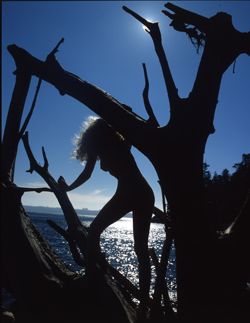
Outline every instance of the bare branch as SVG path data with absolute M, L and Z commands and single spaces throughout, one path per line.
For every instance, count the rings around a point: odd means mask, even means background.
M 125 11 L 131 15 L 145 26 L 149 29 L 150 29 L 150 28 L 152 24 L 152 23 L 148 21 L 135 12 L 129 8 L 125 6 L 122 7 L 124 11 Z
M 53 50 L 48 54 L 47 58 L 48 60 L 48 57 L 56 54 L 57 51 L 58 53 L 58 49 L 63 42 L 64 42 L 64 38 L 61 38 L 61 39 L 57 44 Z
M 39 91 L 42 83 L 42 80 L 43 79 L 39 78 L 35 93 L 30 110 L 27 116 L 21 129 L 19 133 L 19 140 L 21 139 L 24 133 L 31 118 L 35 107 Z
M 75 219 L 75 215 L 71 215 L 70 217 L 67 217 L 68 214 L 75 213 L 75 212 L 69 200 L 68 199 L 66 192 L 61 189 L 61 187 L 48 171 L 48 168 L 40 166 L 36 160 L 32 152 L 30 147 L 29 142 L 28 132 L 25 132 L 24 136 L 22 138 L 24 146 L 25 149 L 30 162 L 30 168 L 33 172 L 35 170 L 45 181 L 51 189 L 55 194 L 61 206 L 63 211 L 65 212 L 66 220 L 68 224 L 68 226 L 74 228 L 78 226 L 76 225 L 81 224 L 81 223 L 77 216 L 76 215 L 77 220 Z M 45 153 L 45 152 L 43 148 L 43 153 L 45 161 L 45 164 L 48 163 Z
M 159 281 L 160 269 L 160 261 L 159 261 L 154 248 L 150 248 L 150 256 L 155 267 L 156 275 L 157 275 L 155 283 L 154 294 L 153 299 L 154 297 L 154 306 L 160 307 L 161 296 L 163 292 L 164 294 L 167 288 L 166 283 L 166 282 L 165 278 L 163 282 L 162 280 L 160 285 Z
M 243 33 L 236 30 L 233 25 L 231 16 L 222 12 L 218 13 L 210 18 L 203 17 L 187 10 L 180 8 L 172 3 L 168 3 L 164 5 L 175 13 L 164 12 L 172 21 L 171 25 L 177 30 L 182 32 L 186 32 L 194 43 L 197 49 L 205 42 L 204 49 L 194 84 L 191 92 L 189 96 L 189 104 L 192 108 L 191 113 L 196 115 L 197 124 L 208 134 L 213 133 L 214 129 L 213 123 L 216 105 L 217 105 L 218 97 L 222 76 L 226 70 L 235 60 L 240 54 L 245 53 L 250 55 L 250 33 Z M 186 28 L 191 24 L 196 28 Z M 198 34 L 197 28 L 202 33 Z M 209 88 L 209 97 L 207 94 Z
M 128 141 L 142 151 L 145 146 L 145 137 L 150 138 L 152 130 L 144 119 L 125 109 L 122 104 L 110 95 L 93 85 L 87 82 L 82 80 L 77 76 L 64 70 L 56 60 L 54 56 L 51 56 L 49 60 L 45 63 L 32 56 L 26 51 L 14 45 L 9 45 L 8 49 L 16 62 L 22 64 L 23 68 L 33 75 L 39 77 L 55 86 L 61 94 L 67 94 L 71 96 L 86 105 L 103 118 L 125 137 Z
M 58 191 L 59 191 L 59 186 L 55 180 L 53 178 L 44 168 L 39 165 L 34 156 L 31 150 L 29 143 L 29 139 L 28 132 L 26 131 L 22 138 L 25 149 L 30 162 L 30 170 L 26 171 L 31 173 L 35 170 L 46 182 L 49 186 L 53 192 Z
M 40 166 L 37 161 L 36 161 L 29 145 L 28 133 L 27 131 L 23 137 L 23 141 L 26 152 L 30 161 L 30 166 L 32 171 L 35 170 L 46 182 L 54 193 L 61 207 L 65 217 L 68 227 L 68 236 L 70 236 L 71 240 L 68 240 L 73 253 L 76 255 L 76 252 L 74 244 L 77 243 L 78 246 L 83 255 L 86 253 L 86 244 L 87 230 L 83 226 L 76 213 L 67 195 L 66 191 L 62 190 L 60 185 L 56 181 L 50 174 L 48 171 L 48 161 L 44 149 L 43 150 L 43 155 L 45 163 L 45 167 Z M 73 245 L 73 241 L 75 241 Z
M 199 31 L 197 27 L 189 27 L 189 24 L 184 23 L 182 19 L 177 15 L 174 15 L 165 10 L 162 10 L 163 13 L 169 17 L 172 21 L 170 25 L 171 26 L 176 30 L 181 32 L 185 32 L 188 36 L 191 41 L 191 42 L 195 47 L 197 51 L 197 53 L 199 53 L 199 49 L 204 46 L 206 37 L 204 32 Z
M 15 73 L 16 77 L 16 81 L 7 117 L 4 130 L 2 150 L 5 156 L 1 164 L 2 175 L 5 182 L 12 182 L 14 177 L 15 161 L 19 142 L 26 129 L 32 115 L 34 109 L 41 83 L 41 80 L 39 80 L 34 98 L 30 110 L 22 127 L 20 132 L 21 119 L 23 114 L 25 103 L 29 88 L 31 79 L 31 74 L 29 70 L 25 67 L 20 60 L 15 62 L 17 68 Z M 53 53 L 55 49 L 57 50 L 61 42 L 60 42 L 52 52 Z
M 27 192 L 35 192 L 39 193 L 44 192 L 52 192 L 52 191 L 50 188 L 46 187 L 29 188 L 27 187 L 18 187 L 18 191 L 19 190 L 24 193 Z
M 151 105 L 149 99 L 148 95 L 149 91 L 149 84 L 147 72 L 146 65 L 145 63 L 142 64 L 143 68 L 145 81 L 145 86 L 143 92 L 144 105 L 149 117 L 149 118 L 148 122 L 152 125 L 156 127 L 160 126 L 155 116 Z
M 30 169 L 26 171 L 32 173 L 36 167 L 36 164 L 40 167 L 37 163 L 31 150 L 29 144 L 29 136 L 27 130 L 24 135 L 22 137 L 23 142 L 27 155 L 29 159 L 30 165 Z
M 153 213 L 158 219 L 168 227 L 171 227 L 171 222 L 169 218 L 169 217 L 165 211 L 164 212 L 155 206 L 154 205 Z
M 69 241 L 71 238 L 68 232 L 62 228 L 57 224 L 56 225 L 55 221 L 48 219 L 47 222 L 53 229 L 67 241 Z
M 28 124 L 32 116 L 36 103 L 39 91 L 42 83 L 42 79 L 40 78 L 39 78 L 35 93 L 30 110 L 19 133 L 19 140 L 21 139 L 23 135 L 26 130 Z M 64 38 L 62 38 L 55 47 L 48 55 L 46 61 L 50 58 L 50 56 L 55 54 L 58 50 L 59 46 L 64 42 Z
M 169 2 L 164 6 L 168 9 L 174 12 L 174 14 L 169 13 L 169 12 L 165 10 L 161 11 L 171 19 L 181 23 L 190 24 L 196 27 L 201 31 L 205 33 L 207 32 L 208 26 L 208 18 L 202 16 L 187 10 L 179 7 L 170 2 Z
M 70 234 L 65 230 L 63 229 L 52 220 L 47 220 L 47 223 L 59 234 L 68 242 L 69 246 L 72 256 L 76 263 L 80 266 L 84 266 L 85 264 L 85 263 L 77 248 L 75 240 L 71 238 Z
M 65 191 L 61 191 L 59 185 L 48 172 L 45 168 L 40 166 L 36 161 L 29 146 L 28 137 L 27 131 L 23 137 L 25 149 L 31 161 L 34 170 L 39 173 L 48 184 L 51 188 L 55 194 L 62 209 L 68 226 L 67 232 L 61 228 L 57 226 L 53 226 L 69 242 L 72 249 L 72 253 L 78 257 L 75 252 L 76 244 L 84 257 L 86 253 L 87 230 L 82 224 L 69 200 Z M 126 287 L 133 296 L 140 299 L 140 293 L 138 289 L 127 279 L 114 268 L 104 259 L 98 259 L 96 266 L 99 268 L 103 267 L 117 280 Z
M 136 286 L 132 284 L 130 280 L 129 280 L 124 276 L 117 270 L 113 267 L 104 259 L 103 262 L 103 264 L 112 276 L 122 284 L 133 296 L 134 297 L 139 300 L 141 299 L 141 294 L 139 290 Z
M 169 66 L 162 44 L 161 37 L 160 29 L 159 28 L 158 23 L 152 23 L 148 21 L 136 13 L 132 10 L 124 6 L 122 8 L 136 19 L 147 27 L 147 31 L 150 35 L 152 38 L 158 58 L 159 59 L 162 70 L 165 83 L 168 94 L 170 106 L 170 112 L 173 112 L 175 104 L 176 104 L 177 100 L 179 100 L 178 91 L 175 85 Z
M 162 249 L 161 259 L 160 263 L 157 259 L 154 249 L 150 249 L 152 259 L 155 265 L 157 275 L 155 285 L 155 289 L 153 299 L 154 297 L 154 303 L 156 307 L 160 305 L 161 295 L 163 295 L 166 309 L 173 314 L 173 312 L 172 308 L 170 304 L 170 299 L 168 293 L 168 289 L 165 278 L 166 274 L 168 261 L 172 243 L 172 232 L 171 230 L 167 230 L 166 238 Z
M 44 166 L 42 167 L 46 170 L 48 170 L 49 165 L 48 161 L 44 147 L 42 147 L 42 153 L 44 161 Z
M 18 145 L 19 139 L 19 129 L 24 108 L 25 103 L 29 88 L 31 79 L 31 76 L 29 72 L 22 69 L 17 61 L 16 81 L 9 108 L 3 136 L 2 148 L 2 152 L 4 156 L 2 159 L 1 168 L 3 178 L 2 179 L 6 182 L 12 182 L 14 174 L 14 168 Z
M 164 14 L 171 19 L 174 19 L 174 14 L 172 14 L 168 11 L 166 10 L 162 10 L 163 15 Z

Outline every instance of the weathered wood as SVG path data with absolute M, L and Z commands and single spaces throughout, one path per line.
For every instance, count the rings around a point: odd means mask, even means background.
M 2 187 L 1 191 L 3 195 L 4 207 L 2 214 L 2 226 L 1 230 L 2 248 L 2 262 L 4 259 L 4 269 L 9 271 L 4 272 L 3 284 L 18 300 L 21 305 L 27 310 L 32 308 L 35 312 L 42 306 L 44 309 L 52 307 L 50 301 L 55 298 L 59 301 L 62 293 L 63 286 L 77 275 L 69 270 L 54 254 L 49 246 L 34 226 L 25 212 L 21 204 L 20 195 L 18 191 L 15 187 Z M 55 303 L 55 309 L 58 305 L 57 300 Z
M 175 85 L 173 78 L 164 49 L 162 45 L 161 34 L 158 23 L 153 23 L 148 21 L 142 17 L 132 10 L 128 8 L 125 6 L 122 8 L 136 19 L 147 27 L 146 31 L 149 33 L 152 38 L 155 48 L 156 53 L 158 57 L 162 70 L 165 83 L 168 94 L 170 106 L 170 113 L 171 113 L 179 99 L 178 92 L 178 91 Z
M 192 12 L 182 8 L 170 2 L 169 2 L 165 4 L 166 8 L 174 12 L 174 14 L 168 12 L 163 10 L 162 12 L 168 16 L 171 20 L 177 20 L 184 23 L 193 25 L 200 29 L 201 31 L 206 32 L 208 31 L 208 19 L 205 17 Z
M 17 62 L 16 81 L 8 113 L 5 127 L 4 132 L 2 146 L 2 154 L 5 156 L 1 160 L 2 181 L 6 182 L 13 182 L 14 167 L 18 144 L 19 138 L 19 129 L 24 108 L 24 106 L 31 80 L 31 74 L 23 70 Z
M 149 117 L 148 121 L 150 124 L 151 125 L 157 127 L 159 126 L 159 124 L 155 116 L 151 105 L 149 99 L 148 95 L 149 93 L 149 82 L 147 73 L 146 64 L 144 63 L 142 64 L 144 73 L 145 85 L 143 92 L 143 96 L 144 104 L 146 110 Z
M 15 159 L 17 151 L 18 143 L 26 128 L 29 122 L 35 107 L 37 96 L 42 82 L 42 78 L 39 79 L 38 84 L 32 104 L 29 112 L 20 131 L 19 131 L 21 123 L 24 107 L 25 102 L 29 88 L 31 79 L 31 74 L 24 69 L 23 68 L 22 63 L 21 65 L 17 62 L 16 66 L 17 68 L 15 72 L 16 78 L 15 86 L 12 97 L 8 113 L 4 131 L 2 147 L 2 152 L 5 157 L 1 160 L 2 178 L 5 181 L 13 181 Z M 64 39 L 62 39 L 51 52 L 48 56 L 53 55 L 57 52 L 58 48 Z
M 36 89 L 35 93 L 30 109 L 29 113 L 28 113 L 26 118 L 23 124 L 19 133 L 19 140 L 21 139 L 23 135 L 26 130 L 28 124 L 32 116 L 33 112 L 34 111 L 37 99 L 40 89 L 42 83 L 42 79 L 40 78 L 39 78 Z
M 177 258 L 178 312 L 179 318 L 185 322 L 207 322 L 213 321 L 215 317 L 221 321 L 239 313 L 241 309 L 234 294 L 237 279 L 232 275 L 233 283 L 228 286 L 223 275 L 225 267 L 220 259 L 221 254 L 218 250 L 214 234 L 209 228 L 209 222 L 204 207 L 203 181 L 202 177 L 203 155 L 208 136 L 213 130 L 213 120 L 223 73 L 241 53 L 250 54 L 250 33 L 241 33 L 233 28 L 230 16 L 225 14 L 219 14 L 208 19 L 209 26 L 206 30 L 206 42 L 194 85 L 190 96 L 186 99 L 174 100 L 177 96 L 171 73 L 167 69 L 167 88 L 172 105 L 170 121 L 167 126 L 155 129 L 148 126 L 145 120 L 126 110 L 119 102 L 103 91 L 63 69 L 52 55 L 46 64 L 38 60 L 25 51 L 13 45 L 7 47 L 18 65 L 28 73 L 42 78 L 59 89 L 61 94 L 68 94 L 85 104 L 118 130 L 134 145 L 151 160 L 158 174 L 163 190 L 171 210 Z M 157 55 L 165 54 L 162 47 L 158 24 L 152 24 L 150 34 L 154 33 L 153 39 Z M 181 21 L 185 23 L 189 18 L 194 19 L 188 12 L 182 12 L 186 18 Z M 198 295 L 195 307 L 192 298 L 194 294 Z M 166 61 L 162 60 L 160 64 L 166 66 Z M 183 159 L 185 155 L 185 169 L 183 165 Z M 218 288 L 214 294 L 214 284 Z M 176 8 L 170 6 L 171 11 L 174 8 L 178 15 Z M 213 263 L 217 264 L 216 270 Z M 171 20 L 176 16 L 172 15 Z
M 172 318 L 174 317 L 174 313 L 169 296 L 168 291 L 167 283 L 166 282 L 166 278 L 167 266 L 172 243 L 172 235 L 170 230 L 168 230 L 167 234 L 162 250 L 161 259 L 160 261 L 158 260 L 154 249 L 150 249 L 152 260 L 155 266 L 157 275 L 156 278 L 154 293 L 153 298 L 153 303 L 157 311 L 157 308 L 161 308 L 161 297 L 163 294 L 164 306 L 164 310 L 166 314 L 167 312 L 167 316 Z
M 109 93 L 103 91 L 99 88 L 87 82 L 82 80 L 77 76 L 69 72 L 65 71 L 55 59 L 51 57 L 51 59 L 45 63 L 37 59 L 31 55 L 25 50 L 15 45 L 9 45 L 8 49 L 15 61 L 22 62 L 24 68 L 28 70 L 32 74 L 54 85 L 59 91 L 63 95 L 67 94 L 73 97 L 83 103 L 98 109 L 97 113 L 105 119 L 109 119 L 110 114 L 104 112 L 108 106 L 112 113 L 112 120 L 107 121 L 111 124 L 116 124 L 115 128 L 119 129 L 121 134 L 123 134 L 128 140 L 136 146 L 137 146 L 144 141 L 145 137 L 141 134 L 146 135 L 150 138 L 152 129 L 148 128 L 145 120 L 124 108 L 123 104 L 114 98 Z M 120 127 L 123 123 L 127 125 L 129 123 L 130 127 L 128 132 L 127 126 Z
M 19 131 L 21 117 L 31 75 L 20 68 L 17 72 L 17 80 L 6 124 L 4 139 L 4 151 L 6 155 L 10 147 L 14 148 L 5 162 L 3 170 L 4 180 L 1 190 L 4 203 L 3 207 L 1 233 L 2 246 L 1 261 L 4 265 L 3 286 L 12 293 L 18 303 L 18 308 L 15 312 L 16 322 L 36 323 L 53 322 L 59 321 L 63 323 L 69 322 L 76 323 L 82 321 L 83 316 L 86 323 L 103 320 L 115 323 L 118 321 L 128 323 L 127 315 L 122 306 L 110 288 L 106 289 L 104 280 L 98 292 L 102 291 L 103 298 L 98 298 L 97 302 L 88 300 L 89 288 L 81 277 L 75 273 L 70 271 L 55 254 L 27 216 L 21 204 L 21 197 L 25 192 L 34 191 L 38 192 L 47 191 L 55 191 L 62 203 L 63 209 L 66 213 L 66 219 L 71 230 L 70 234 L 77 240 L 81 250 L 85 247 L 86 229 L 82 226 L 75 213 L 59 191 L 58 185 L 48 172 L 48 159 L 43 148 L 44 167 L 37 164 L 28 143 L 28 135 L 23 136 L 25 147 L 30 160 L 30 172 L 37 170 L 42 173 L 51 188 L 36 188 L 18 187 L 12 183 L 13 165 L 15 159 L 19 138 L 29 121 L 36 103 L 32 104 L 31 110 L 20 132 Z M 108 278 L 119 292 L 120 284 L 113 276 Z M 120 297 L 122 303 L 123 293 L 130 295 L 123 286 Z M 89 306 L 87 310 L 80 305 L 81 301 Z M 34 101 L 35 102 L 39 88 L 38 86 Z M 128 304 L 129 297 L 125 296 Z
M 73 240 L 66 230 L 63 229 L 52 220 L 47 220 L 47 223 L 59 234 L 68 242 L 71 253 L 74 260 L 79 266 L 84 266 L 85 264 L 83 257 L 84 256 L 81 256 L 77 248 L 77 246 L 75 240 Z
M 67 191 L 62 190 L 60 186 L 49 173 L 48 168 L 48 161 L 44 152 L 45 165 L 40 167 L 34 156 L 29 145 L 28 136 L 27 132 L 23 138 L 24 145 L 30 161 L 30 171 L 36 171 L 43 178 L 54 192 L 63 211 L 68 225 L 68 230 L 66 231 L 61 228 L 52 221 L 50 219 L 49 224 L 68 241 L 72 254 L 77 263 L 83 265 L 86 254 L 87 237 L 88 231 L 79 220 L 77 215 L 71 204 L 66 192 Z M 130 319 L 135 315 L 129 312 L 135 309 L 131 298 L 135 298 L 140 299 L 140 292 L 134 285 L 114 268 L 103 258 L 98 258 L 96 264 L 96 268 L 100 275 L 104 278 L 106 283 L 110 286 L 115 294 L 118 295 L 122 306 L 129 315 Z M 76 247 L 78 247 L 82 254 L 81 258 L 78 252 L 76 252 Z
M 68 224 L 69 232 L 75 232 L 76 234 L 81 232 L 84 234 L 88 234 L 84 232 L 83 227 L 74 209 L 69 200 L 65 191 L 61 190 L 60 186 L 57 182 L 51 175 L 48 171 L 48 161 L 44 150 L 43 148 L 44 166 L 40 166 L 36 160 L 33 154 L 29 145 L 28 133 L 27 131 L 23 137 L 24 146 L 30 162 L 30 168 L 29 172 L 33 173 L 34 169 L 45 181 L 49 186 L 51 190 L 55 194 L 64 213 L 67 224 Z

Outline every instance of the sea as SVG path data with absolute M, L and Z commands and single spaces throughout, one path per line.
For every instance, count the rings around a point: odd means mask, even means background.
M 102 251 L 105 255 L 106 260 L 121 273 L 135 285 L 138 287 L 139 283 L 138 276 L 138 265 L 137 258 L 134 251 L 133 232 L 132 220 L 131 216 L 126 216 L 108 227 L 101 235 L 101 247 Z M 63 237 L 56 232 L 48 225 L 47 220 L 53 220 L 60 226 L 65 229 L 68 228 L 63 215 L 57 214 L 34 213 L 28 212 L 29 215 L 33 223 L 47 241 L 54 251 L 67 266 L 72 270 L 80 274 L 84 274 L 84 269 L 75 263 L 72 257 L 67 241 L 63 239 Z M 162 251 L 162 247 L 165 239 L 165 232 L 164 225 L 160 223 L 151 223 L 149 238 L 149 248 L 154 248 L 159 260 Z M 167 270 L 166 277 L 170 298 L 174 307 L 177 298 L 176 289 L 175 253 L 174 246 L 172 246 Z M 96 216 L 94 215 L 78 215 L 83 224 L 88 227 Z M 154 265 L 151 262 L 151 294 L 153 294 L 156 274 Z

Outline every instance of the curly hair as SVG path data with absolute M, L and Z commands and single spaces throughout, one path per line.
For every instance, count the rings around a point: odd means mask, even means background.
M 79 134 L 75 136 L 74 144 L 75 148 L 73 152 L 73 157 L 83 162 L 88 160 L 89 155 L 96 154 L 96 156 L 103 151 L 112 153 L 115 151 L 124 149 L 129 150 L 131 146 L 120 133 L 114 130 L 104 119 L 97 117 L 93 116 L 89 116 L 82 124 L 82 128 Z

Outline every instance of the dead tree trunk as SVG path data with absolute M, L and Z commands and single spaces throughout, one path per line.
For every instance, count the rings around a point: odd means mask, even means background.
M 176 248 L 177 264 L 178 306 L 178 314 L 181 322 L 219 322 L 228 320 L 233 322 L 244 321 L 240 313 L 246 314 L 246 309 L 242 307 L 242 298 L 238 299 L 237 294 L 241 285 L 241 277 L 234 276 L 233 258 L 228 257 L 222 262 L 223 249 L 218 251 L 218 242 L 214 232 L 210 231 L 209 219 L 206 214 L 204 199 L 202 171 L 203 163 L 203 156 L 208 136 L 213 132 L 213 120 L 216 107 L 221 80 L 224 72 L 239 55 L 243 53 L 250 54 L 250 33 L 242 33 L 235 30 L 231 22 L 231 16 L 224 13 L 220 13 L 208 19 L 187 11 L 168 3 L 166 7 L 175 13 L 164 12 L 172 19 L 172 26 L 178 30 L 188 32 L 187 24 L 191 24 L 205 36 L 205 46 L 193 88 L 188 98 L 179 98 L 161 42 L 161 36 L 158 24 L 147 21 L 129 9 L 124 8 L 147 27 L 152 38 L 162 68 L 170 103 L 170 119 L 167 126 L 160 128 L 155 124 L 150 124 L 132 112 L 128 111 L 115 99 L 105 92 L 63 69 L 52 55 L 45 63 L 33 57 L 24 50 L 13 45 L 8 48 L 16 63 L 24 70 L 52 84 L 63 94 L 68 94 L 86 105 L 106 120 L 125 136 L 129 141 L 150 159 L 157 172 L 173 218 L 173 231 Z M 185 160 L 185 169 L 182 167 Z M 226 255 L 230 254 L 227 249 Z
M 31 75 L 23 70 L 19 65 L 17 65 L 16 78 L 16 83 L 11 102 L 5 129 L 2 146 L 2 152 L 4 156 L 1 169 L 2 173 L 2 213 L 1 211 L 2 223 L 1 227 L 2 233 L 2 260 L 5 269 L 3 282 L 9 290 L 11 290 L 14 296 L 21 300 L 27 310 L 31 308 L 36 312 L 38 304 L 46 309 L 45 301 L 47 294 L 53 298 L 59 299 L 63 284 L 74 276 L 56 257 L 31 223 L 24 210 L 21 204 L 22 190 L 17 188 L 13 183 L 13 173 L 19 138 L 19 131 L 21 118 L 29 86 Z M 25 231 L 29 231 L 29 235 L 26 235 Z M 27 266 L 22 266 L 24 262 Z M 13 280 L 9 278 L 13 276 Z M 30 295 L 34 295 L 33 299 Z
M 2 287 L 8 290 L 17 301 L 14 309 L 16 322 L 38 323 L 70 322 L 77 323 L 83 320 L 87 323 L 102 321 L 116 322 L 118 321 L 126 323 L 135 319 L 135 305 L 131 299 L 139 295 L 137 288 L 130 283 L 120 274 L 106 262 L 102 261 L 102 268 L 99 272 L 97 282 L 95 286 L 87 284 L 85 278 L 73 272 L 58 258 L 30 220 L 23 207 L 21 201 L 22 195 L 28 191 L 54 191 L 63 211 L 68 225 L 67 236 L 74 258 L 80 260 L 79 251 L 84 255 L 86 242 L 87 230 L 82 225 L 65 192 L 61 191 L 58 184 L 48 172 L 48 161 L 43 148 L 44 165 L 43 167 L 36 162 L 29 145 L 27 132 L 22 138 L 30 161 L 30 172 L 36 170 L 51 188 L 31 188 L 17 187 L 14 183 L 14 166 L 19 142 L 34 108 L 35 98 L 31 110 L 22 127 L 21 120 L 31 77 L 30 73 L 17 63 L 16 82 L 7 118 L 2 146 L 1 175 L 2 210 L 1 215 L 1 249 Z M 39 78 L 38 91 L 41 83 Z

